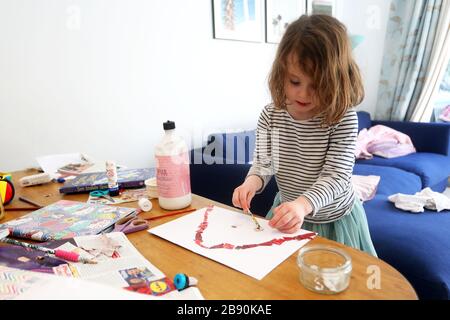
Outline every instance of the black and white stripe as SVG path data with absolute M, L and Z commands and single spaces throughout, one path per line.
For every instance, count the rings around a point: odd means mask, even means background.
M 320 115 L 309 120 L 300 121 L 293 119 L 286 110 L 277 110 L 272 104 L 264 108 L 259 119 L 256 134 L 256 145 L 253 164 L 247 175 L 258 175 L 264 182 L 263 188 L 257 192 L 259 193 L 264 189 L 272 176 L 275 176 L 281 195 L 282 202 L 292 201 L 303 195 L 310 201 L 313 207 L 313 213 L 305 218 L 305 221 L 317 223 L 326 223 L 335 221 L 351 211 L 355 197 L 351 179 L 355 158 L 354 154 L 358 128 L 358 121 L 356 112 L 352 109 L 348 111 L 340 123 L 332 126 L 322 126 L 323 117 Z

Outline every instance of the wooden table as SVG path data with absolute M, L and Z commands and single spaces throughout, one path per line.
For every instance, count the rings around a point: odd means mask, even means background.
M 362 252 L 318 236 L 306 245 L 331 245 L 342 248 L 351 256 L 353 268 L 349 288 L 340 294 L 332 295 L 321 295 L 308 290 L 299 282 L 299 269 L 296 262 L 296 253 L 292 255 L 260 281 L 254 279 L 249 276 L 178 246 L 145 231 L 132 234 L 128 234 L 128 238 L 141 253 L 153 264 L 169 277 L 173 278 L 175 274 L 181 272 L 197 278 L 199 282 L 198 286 L 205 299 L 265 299 L 269 300 L 308 299 L 417 299 L 417 295 L 408 281 L 395 269 L 381 260 L 373 257 Z M 29 170 L 13 173 L 13 179 L 16 190 L 16 195 L 12 203 L 5 208 L 24 207 L 29 206 L 18 199 L 19 196 L 25 196 L 44 205 L 48 205 L 61 199 L 80 201 L 87 201 L 87 194 L 67 195 L 60 195 L 58 189 L 60 184 L 54 183 L 38 186 L 23 188 L 19 187 L 18 180 L 21 176 L 37 173 Z M 212 204 L 233 210 L 235 209 L 199 196 L 193 195 L 192 207 L 199 208 Z M 381 277 L 380 288 L 369 289 L 374 268 L 379 268 Z M 140 214 L 144 217 L 157 216 L 168 212 L 159 208 L 157 198 L 152 200 L 154 207 L 151 212 Z M 8 211 L 2 223 L 19 217 L 31 211 Z M 151 221 L 153 227 L 179 217 L 173 216 Z M 137 203 L 126 203 L 121 206 L 137 207 Z

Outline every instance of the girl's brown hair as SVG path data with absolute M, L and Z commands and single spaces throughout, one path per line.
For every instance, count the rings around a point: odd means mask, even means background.
M 338 123 L 350 108 L 360 103 L 364 97 L 364 90 L 359 69 L 352 56 L 351 46 L 346 27 L 335 18 L 325 15 L 313 15 L 309 16 L 303 15 L 297 20 L 291 23 L 287 29 L 279 45 L 269 78 L 269 87 L 275 108 L 286 109 L 286 98 L 284 87 L 286 79 L 288 60 L 292 59 L 298 63 L 298 67 L 312 80 L 315 86 L 319 112 L 324 112 L 324 124 L 329 125 Z

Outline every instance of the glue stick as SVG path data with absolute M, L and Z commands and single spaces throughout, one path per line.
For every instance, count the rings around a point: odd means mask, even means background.
M 117 168 L 115 162 L 111 161 L 106 161 L 106 174 L 108 181 L 109 195 L 112 196 L 117 196 L 119 193 L 118 179 L 117 172 Z
M 149 199 L 145 198 L 141 198 L 138 200 L 138 204 L 140 208 L 141 209 L 146 212 L 150 211 L 152 208 L 152 203 Z

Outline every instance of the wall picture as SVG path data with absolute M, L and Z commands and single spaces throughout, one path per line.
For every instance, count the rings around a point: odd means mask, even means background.
M 212 0 L 213 18 L 213 26 L 214 38 L 219 39 L 238 40 L 245 41 L 260 42 L 264 40 L 263 5 L 263 0 Z
M 308 0 L 308 14 L 322 14 L 329 15 L 335 17 L 336 17 L 337 13 L 336 4 L 336 0 Z
M 288 25 L 293 21 L 297 19 L 302 15 L 306 13 L 306 0 L 266 0 L 266 42 L 271 43 L 279 43 Z

